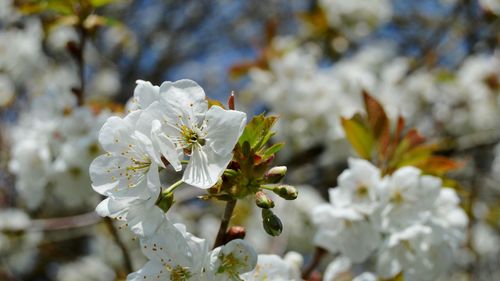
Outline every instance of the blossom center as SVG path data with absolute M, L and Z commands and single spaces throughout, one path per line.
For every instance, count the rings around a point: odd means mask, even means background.
M 363 185 L 359 185 L 356 189 L 356 192 L 357 196 L 362 198 L 367 196 L 369 192 L 367 186 Z
M 222 257 L 222 263 L 219 268 L 218 267 L 217 273 L 226 273 L 230 276 L 238 276 L 238 272 L 237 270 L 240 264 L 240 260 L 239 260 L 231 253 L 232 254 L 224 255 Z
M 140 170 L 149 168 L 150 164 L 151 166 L 151 161 L 145 160 L 139 160 L 132 158 L 131 160 L 133 164 L 128 166 L 127 165 L 127 170 L 131 171 L 136 172 Z
M 189 271 L 187 267 L 183 267 L 179 265 L 176 266 L 176 267 L 172 269 L 170 276 L 170 280 L 173 281 L 187 281 L 192 276 L 190 271 Z
M 402 194 L 398 189 L 397 191 L 393 192 L 391 198 L 393 203 L 398 204 L 402 204 L 404 202 L 404 198 Z
M 191 154 L 192 150 L 196 145 L 203 146 L 206 144 L 206 140 L 201 135 L 201 133 L 194 130 L 185 125 L 181 126 L 182 146 L 186 154 Z

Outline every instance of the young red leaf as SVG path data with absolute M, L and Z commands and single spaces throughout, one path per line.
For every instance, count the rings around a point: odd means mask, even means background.
M 449 158 L 442 156 L 430 156 L 427 160 L 416 166 L 425 172 L 436 175 L 440 176 L 448 172 L 462 168 L 464 164 L 463 162 L 453 160 Z

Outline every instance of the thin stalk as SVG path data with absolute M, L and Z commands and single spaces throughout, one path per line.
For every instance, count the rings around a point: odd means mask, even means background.
M 163 193 L 167 194 L 172 192 L 178 187 L 184 183 L 182 180 L 180 180 L 176 182 L 163 191 Z
M 80 91 L 77 92 L 77 101 L 79 106 L 83 105 L 84 103 L 85 83 L 84 70 L 85 66 L 84 55 L 84 50 L 86 42 L 86 32 L 83 26 L 79 26 L 78 31 L 79 32 L 80 46 L 78 50 L 77 57 L 78 68 L 78 72 L 80 80 Z
M 214 248 L 221 246 L 224 242 L 227 231 L 229 224 L 231 218 L 235 207 L 238 200 L 234 199 L 229 201 L 228 201 L 226 205 L 224 214 L 222 218 L 218 233 L 214 244 Z
M 120 238 L 116 229 L 113 224 L 112 220 L 108 217 L 107 217 L 103 219 L 105 223 L 113 238 L 115 242 L 121 250 L 123 254 L 125 270 L 126 269 L 128 273 L 133 272 L 133 268 L 131 260 L 131 257 L 130 257 L 126 247 L 122 240 Z
M 321 248 L 317 247 L 315 251 L 314 255 L 311 261 L 307 267 L 304 270 L 302 274 L 302 278 L 306 280 L 310 277 L 311 273 L 315 270 L 320 263 L 326 252 L 327 251 Z

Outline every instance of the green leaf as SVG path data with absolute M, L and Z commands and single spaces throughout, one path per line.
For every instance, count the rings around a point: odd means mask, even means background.
M 243 145 L 244 142 L 248 142 L 253 150 L 257 151 L 261 149 L 269 140 L 274 134 L 274 132 L 270 130 L 277 120 L 279 118 L 275 116 L 271 116 L 265 117 L 262 113 L 261 115 L 255 116 L 246 126 L 238 142 L 239 144 Z
M 430 144 L 426 144 L 428 145 L 423 145 L 412 148 L 402 152 L 397 156 L 401 156 L 398 158 L 394 158 L 394 166 L 398 168 L 405 166 L 415 166 L 421 163 L 430 157 L 436 149 L 436 145 Z
M 273 145 L 265 150 L 262 156 L 265 162 L 265 160 L 266 160 L 273 155 L 283 148 L 284 144 L 282 141 L 281 143 L 277 143 Z
M 374 138 L 371 132 L 367 126 L 363 124 L 361 120 L 355 115 L 352 119 L 341 118 L 341 122 L 345 132 L 347 138 L 360 157 L 370 160 L 372 155 L 372 152 L 374 144 Z

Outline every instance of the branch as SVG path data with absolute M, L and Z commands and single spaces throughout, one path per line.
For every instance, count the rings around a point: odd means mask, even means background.
M 458 18 L 463 7 L 462 2 L 455 5 L 450 13 L 442 23 L 436 27 L 427 40 L 422 48 L 420 52 L 420 57 L 421 59 L 416 62 L 413 66 L 408 69 L 406 75 L 409 76 L 417 70 L 422 64 L 431 52 L 434 52 L 450 28 L 449 28 Z
M 224 243 L 226 234 L 229 224 L 231 218 L 235 207 L 237 202 L 234 198 L 233 200 L 227 202 L 225 210 L 216 239 L 213 248 L 219 247 L 220 246 Z
M 44 231 L 63 230 L 67 229 L 84 227 L 97 224 L 102 221 L 102 218 L 93 211 L 91 212 L 80 215 L 65 217 L 58 218 L 40 219 L 33 220 L 29 230 L 38 231 Z
M 75 27 L 79 37 L 79 42 L 77 43 L 72 41 L 68 42 L 67 46 L 70 53 L 76 62 L 78 74 L 80 82 L 80 87 L 73 87 L 72 90 L 77 100 L 77 105 L 80 106 L 84 104 L 85 79 L 84 74 L 85 67 L 84 56 L 84 52 L 86 41 L 87 34 L 84 26 L 82 21 Z
M 306 280 L 308 279 L 311 274 L 316 268 L 320 263 L 322 259 L 327 252 L 326 250 L 321 248 L 317 247 L 315 251 L 314 255 L 310 263 L 304 270 L 302 274 L 302 278 Z
M 133 272 L 133 268 L 131 260 L 131 258 L 125 245 L 121 239 L 120 238 L 118 233 L 113 224 L 112 220 L 108 217 L 107 217 L 103 219 L 108 229 L 112 235 L 115 242 L 119 247 L 121 250 L 123 254 L 124 262 L 127 272 Z

